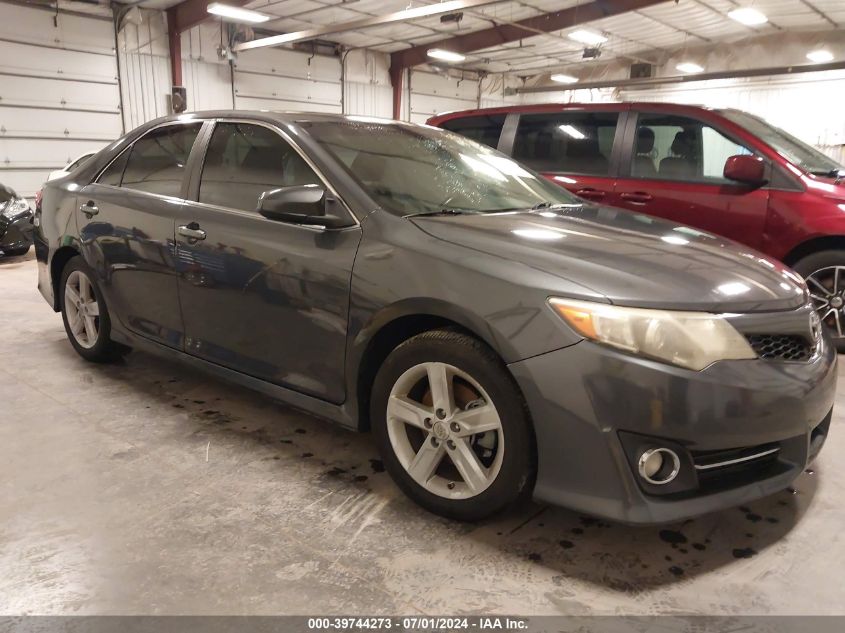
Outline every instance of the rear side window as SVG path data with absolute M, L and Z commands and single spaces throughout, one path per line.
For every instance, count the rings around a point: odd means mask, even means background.
M 263 126 L 243 123 L 218 123 L 215 127 L 207 150 L 200 183 L 199 202 L 240 210 L 255 211 L 261 194 L 269 190 L 298 185 L 322 184 L 319 178 L 301 156 L 277 133 Z
M 521 115 L 514 143 L 513 158 L 541 172 L 561 172 L 602 176 L 609 175 L 610 161 L 619 114 L 615 112 L 559 112 Z
M 492 114 L 451 119 L 440 124 L 442 128 L 462 135 L 472 140 L 489 146 L 493 148 L 497 148 L 502 129 L 506 118 L 506 114 Z
M 631 173 L 633 177 L 694 182 L 706 182 L 711 181 L 728 182 L 723 176 L 724 164 L 730 156 L 753 153 L 750 149 L 726 136 L 714 128 L 698 120 L 682 116 L 654 114 L 639 114 L 638 121 L 635 152 L 631 163 Z
M 101 184 L 120 187 L 123 175 L 131 149 L 130 148 L 123 151 L 99 176 L 98 181 Z
M 152 130 L 135 142 L 131 148 L 125 152 L 126 158 L 119 186 L 139 191 L 175 197 L 180 197 L 183 176 L 190 151 L 202 124 L 198 122 L 184 125 L 169 125 Z M 119 166 L 124 159 L 122 155 L 104 171 L 98 182 L 116 185 Z

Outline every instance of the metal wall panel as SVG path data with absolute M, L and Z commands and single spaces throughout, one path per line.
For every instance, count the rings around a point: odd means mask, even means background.
M 245 109 L 294 110 L 341 113 L 342 109 L 342 95 L 340 62 L 338 58 L 314 55 L 281 49 L 269 49 L 243 52 L 234 65 L 234 88 L 236 109 Z
M 95 16 L 87 17 L 10 4 L 0 4 L 0 180 L 25 197 L 33 197 L 51 170 L 61 168 L 80 153 L 101 147 L 122 134 L 120 99 L 112 22 Z

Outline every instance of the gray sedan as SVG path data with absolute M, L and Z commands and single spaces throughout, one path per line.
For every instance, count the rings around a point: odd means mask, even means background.
M 104 149 L 68 176 L 45 185 L 35 235 L 40 290 L 54 310 L 61 311 L 70 343 L 87 361 L 112 361 L 136 347 L 178 358 L 355 430 L 372 431 L 390 475 L 409 496 L 436 514 L 477 521 L 528 496 L 621 521 L 647 523 L 675 520 L 758 498 L 787 487 L 822 447 L 829 428 L 836 375 L 835 352 L 817 320 L 803 281 L 787 268 L 746 247 L 682 226 L 580 200 L 494 150 L 432 127 L 349 116 L 220 111 L 170 117 L 146 124 Z

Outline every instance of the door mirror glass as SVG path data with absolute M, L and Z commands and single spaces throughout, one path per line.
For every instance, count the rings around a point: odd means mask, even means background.
M 765 184 L 766 180 L 765 175 L 765 164 L 762 158 L 746 154 L 730 156 L 725 163 L 723 173 L 725 178 L 734 181 L 750 185 L 759 186 Z
M 319 225 L 329 227 L 341 226 L 343 222 L 338 216 L 326 214 L 327 203 L 326 190 L 318 185 L 300 185 L 274 189 L 263 192 L 259 197 L 257 211 L 267 219 L 310 225 Z

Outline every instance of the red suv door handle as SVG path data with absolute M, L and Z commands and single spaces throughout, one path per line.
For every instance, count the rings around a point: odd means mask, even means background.
M 621 194 L 621 198 L 633 204 L 645 204 L 650 201 L 653 200 L 653 196 L 645 192 L 627 192 Z
M 583 188 L 575 192 L 576 195 L 587 199 L 598 200 L 602 199 L 606 196 L 606 192 L 592 188 Z

